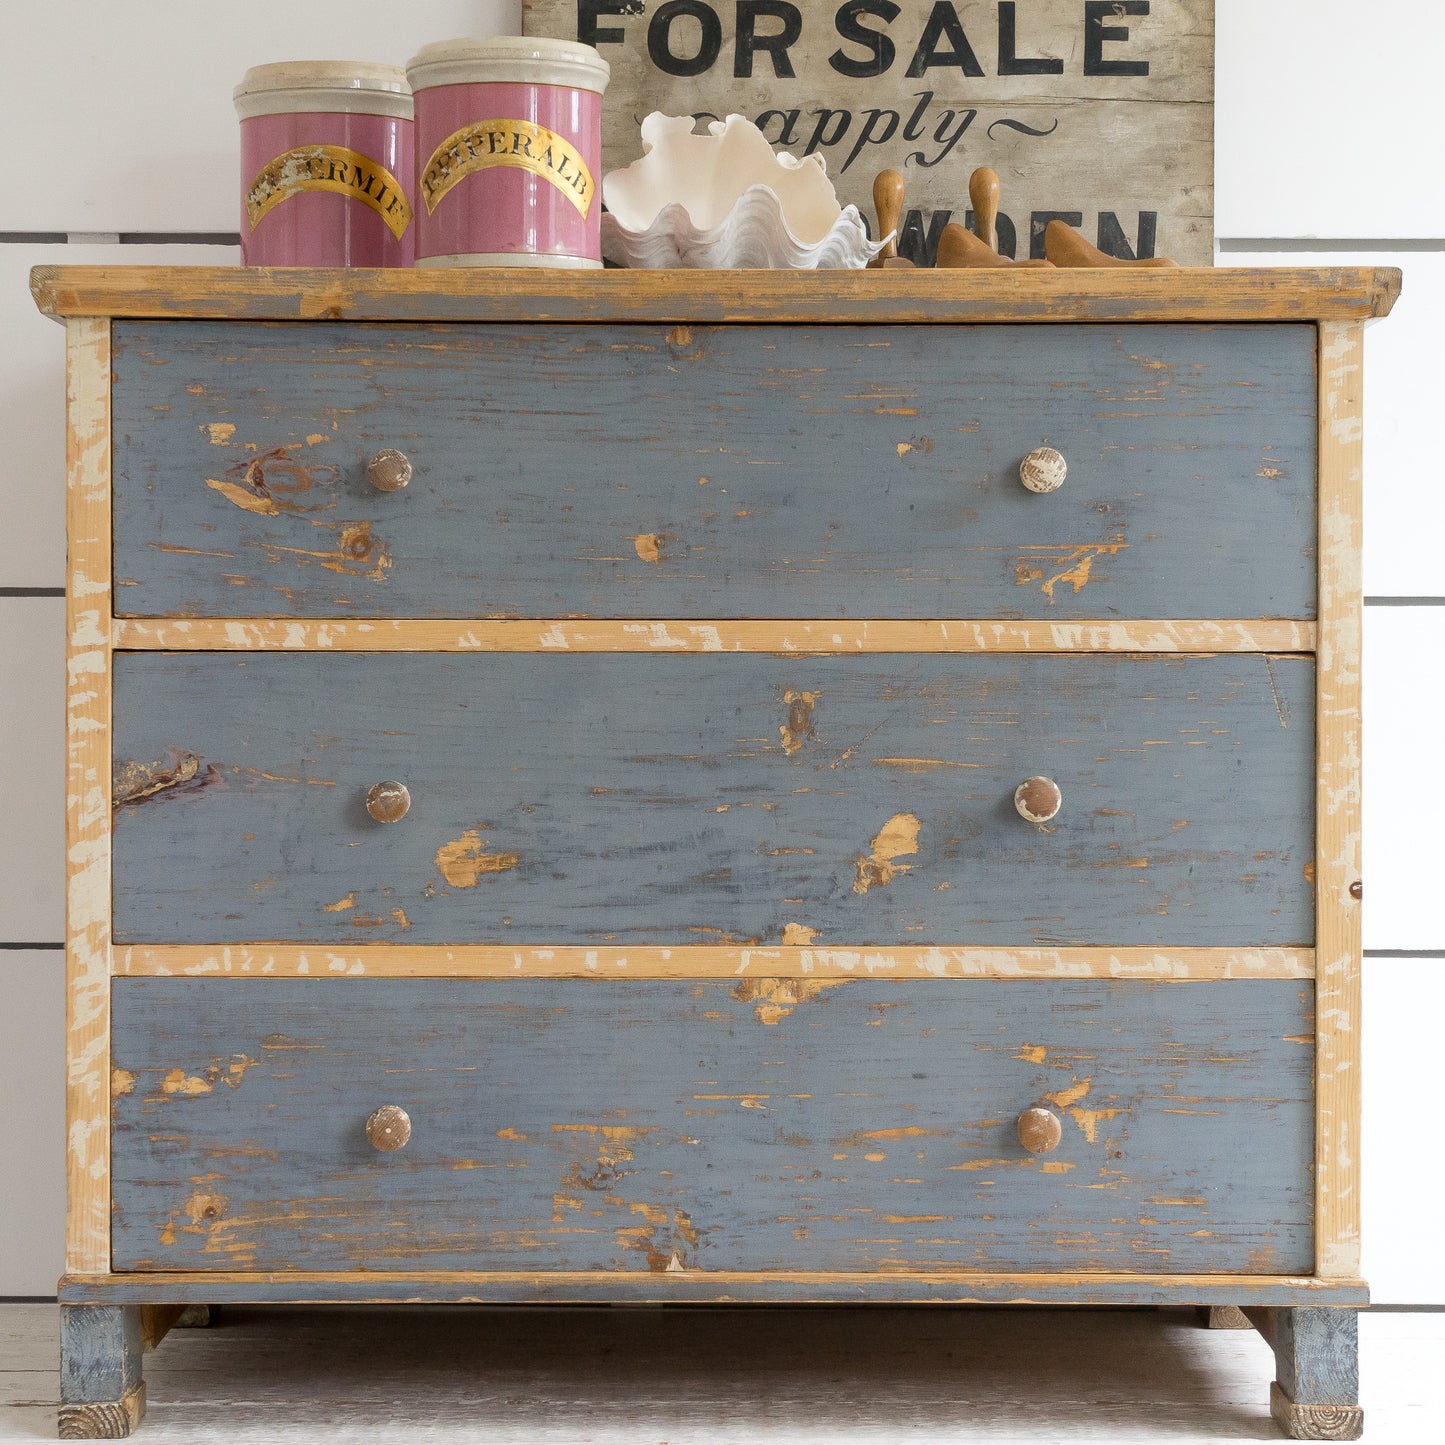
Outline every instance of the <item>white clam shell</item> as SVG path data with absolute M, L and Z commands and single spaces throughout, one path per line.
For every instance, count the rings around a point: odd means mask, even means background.
M 840 207 L 821 155 L 802 158 L 775 152 L 756 126 L 738 114 L 708 125 L 706 134 L 694 134 L 692 119 L 653 112 L 642 123 L 643 158 L 624 169 L 608 172 L 603 181 L 602 251 L 608 261 L 635 268 L 861 268 L 882 249 L 882 242 L 870 242 L 857 207 Z

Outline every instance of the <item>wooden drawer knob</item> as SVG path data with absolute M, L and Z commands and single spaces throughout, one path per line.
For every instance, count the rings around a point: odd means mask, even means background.
M 399 450 L 388 448 L 374 453 L 367 466 L 367 477 L 377 490 L 389 493 L 404 489 L 411 481 L 413 472 L 412 465 L 407 456 Z
M 368 791 L 366 798 L 366 810 L 373 820 L 382 823 L 392 823 L 404 817 L 410 808 L 411 800 L 408 788 L 400 781 L 389 780 L 376 783 Z
M 1019 1115 L 1016 1126 L 1017 1136 L 1023 1148 L 1034 1155 L 1052 1151 L 1062 1140 L 1062 1125 L 1057 1115 L 1047 1108 L 1035 1106 L 1025 1110 Z
M 411 1136 L 411 1121 L 405 1110 L 397 1105 L 383 1105 L 373 1112 L 366 1121 L 366 1132 L 368 1140 L 375 1149 L 381 1152 L 394 1152 L 404 1148 Z
M 1060 788 L 1054 780 L 1043 776 L 1034 776 L 1024 780 L 1016 789 L 1014 799 L 1016 809 L 1020 816 L 1031 823 L 1045 823 L 1053 819 L 1061 810 L 1062 800 Z
M 1019 473 L 1022 484 L 1031 491 L 1037 493 L 1049 493 L 1059 488 L 1065 480 L 1067 473 L 1067 463 L 1061 453 L 1050 447 L 1039 447 L 1029 452 L 1020 464 Z

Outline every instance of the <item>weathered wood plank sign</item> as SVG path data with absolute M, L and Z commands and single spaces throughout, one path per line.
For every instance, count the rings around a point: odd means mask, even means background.
M 1047 221 L 1061 217 L 1113 256 L 1168 255 L 1186 265 L 1212 265 L 1214 0 L 713 0 L 523 0 L 524 29 L 530 34 L 582 40 L 596 46 L 613 69 L 604 107 L 603 168 L 623 166 L 640 156 L 639 121 L 652 110 L 707 120 L 738 112 L 755 121 L 773 143 L 797 155 L 822 154 L 844 204 L 854 202 L 873 226 L 871 180 L 885 166 L 903 171 L 909 184 L 900 251 L 921 264 L 931 264 L 938 237 L 950 219 L 972 224 L 966 183 L 974 167 L 991 165 L 1003 180 L 998 249 L 1006 255 L 1043 257 Z

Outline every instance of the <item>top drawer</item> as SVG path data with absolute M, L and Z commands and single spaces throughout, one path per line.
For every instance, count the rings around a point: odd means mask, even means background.
M 116 610 L 124 616 L 832 618 L 1310 618 L 1314 616 L 1315 329 L 1307 325 L 743 326 L 123 322 L 114 324 Z M 1063 452 L 1070 470 L 1061 490 L 1039 496 L 1019 484 L 1019 461 L 1042 443 Z M 383 447 L 404 451 L 414 467 L 410 486 L 387 494 L 368 481 L 367 461 Z

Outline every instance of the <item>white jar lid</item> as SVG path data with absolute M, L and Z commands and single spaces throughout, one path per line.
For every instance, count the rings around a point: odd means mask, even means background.
M 378 115 L 413 120 L 413 100 L 404 68 L 371 62 L 291 61 L 256 66 L 248 69 L 232 95 L 241 120 L 272 114 L 325 112 Z
M 457 84 L 506 82 L 565 86 L 603 94 L 610 77 L 610 67 L 594 47 L 576 42 L 538 37 L 500 36 L 485 39 L 472 37 L 427 44 L 409 61 L 405 71 L 414 91 Z

